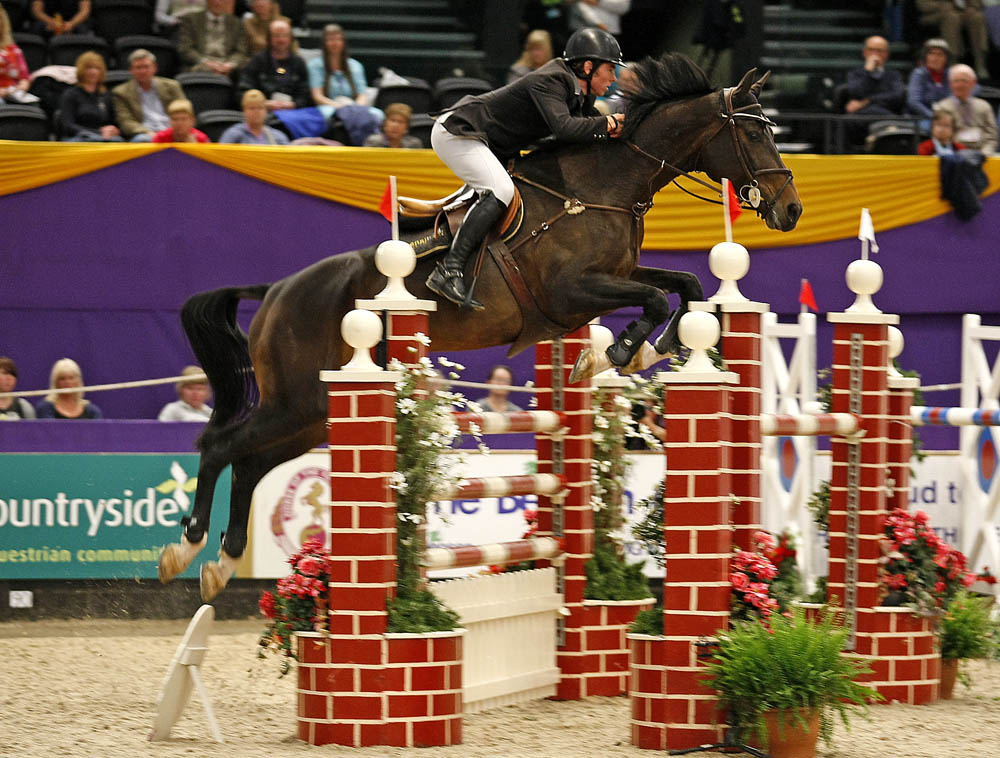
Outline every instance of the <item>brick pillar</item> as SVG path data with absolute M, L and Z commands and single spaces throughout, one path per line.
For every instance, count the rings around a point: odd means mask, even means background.
M 910 502 L 910 460 L 912 456 L 912 438 L 913 428 L 909 413 L 913 403 L 914 390 L 919 386 L 919 378 L 903 376 L 890 367 L 888 381 L 888 405 L 889 423 L 887 449 L 890 486 L 888 495 L 887 510 L 898 508 L 908 509 Z
M 569 375 L 579 354 L 589 346 L 589 327 L 583 326 L 557 341 L 539 343 L 535 348 L 537 406 L 539 410 L 558 410 L 566 415 L 568 430 L 561 438 L 536 435 L 538 473 L 561 473 L 566 477 L 568 493 L 560 505 L 553 497 L 538 497 L 539 534 L 561 536 L 564 540 L 566 553 L 562 585 L 565 606 L 571 614 L 564 621 L 563 640 L 558 647 L 557 661 L 562 673 L 556 696 L 560 699 L 577 699 L 583 695 L 585 674 L 592 667 L 584 652 L 583 629 L 585 613 L 583 604 L 586 581 L 584 566 L 593 554 L 593 513 L 591 504 L 592 420 L 591 387 L 589 382 L 569 385 Z
M 437 305 L 435 301 L 414 298 L 407 300 L 360 299 L 356 301 L 356 308 L 383 313 L 384 329 L 387 362 L 395 358 L 405 365 L 412 365 L 428 355 L 430 348 L 427 339 L 417 339 L 416 334 L 429 335 L 429 314 L 436 310 Z
M 762 315 L 770 309 L 766 303 L 745 301 L 692 303 L 691 310 L 707 310 L 713 313 L 718 305 L 721 310 L 721 339 L 719 347 L 726 369 L 739 377 L 738 385 L 731 389 L 732 437 L 731 464 L 732 474 L 731 492 L 738 501 L 732 511 L 733 545 L 745 550 L 751 550 L 753 534 L 762 528 L 761 501 L 761 455 L 762 445 L 760 433 L 761 393 L 761 349 Z

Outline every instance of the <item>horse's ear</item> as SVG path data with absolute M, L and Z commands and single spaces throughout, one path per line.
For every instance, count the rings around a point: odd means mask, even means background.
M 771 74 L 770 69 L 759 79 L 751 85 L 750 90 L 755 97 L 759 97 L 763 87 Z
M 744 75 L 738 84 L 735 89 L 735 94 L 747 94 L 751 91 L 751 87 L 755 77 L 757 68 L 752 68 Z

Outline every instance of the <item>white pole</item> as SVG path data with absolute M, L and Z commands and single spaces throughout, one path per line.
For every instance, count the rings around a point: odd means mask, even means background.
M 390 184 L 392 216 L 392 240 L 399 240 L 398 210 L 397 197 L 397 191 L 396 176 L 391 174 L 390 179 Z
M 727 242 L 733 242 L 732 225 L 730 215 L 730 181 L 726 178 L 722 178 L 723 209 L 724 213 L 725 236 Z

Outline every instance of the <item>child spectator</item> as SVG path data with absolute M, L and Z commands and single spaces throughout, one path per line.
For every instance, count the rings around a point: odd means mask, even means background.
M 288 145 L 289 141 L 287 136 L 281 132 L 265 125 L 268 114 L 266 97 L 260 90 L 252 89 L 244 93 L 241 104 L 245 120 L 243 124 L 235 124 L 229 127 L 224 131 L 219 140 L 220 144 Z
M 31 405 L 23 398 L 0 398 L 0 420 L 34 419 L 36 415 Z M 0 393 L 13 392 L 16 388 L 18 373 L 16 365 L 11 358 L 4 356 L 0 358 Z
M 938 155 L 951 155 L 956 151 L 967 149 L 964 144 L 954 141 L 955 124 L 953 115 L 949 112 L 943 111 L 935 114 L 932 120 L 931 128 L 932 138 L 921 142 L 918 147 L 918 154 L 923 156 Z
M 167 111 L 172 126 L 157 133 L 152 138 L 152 143 L 168 143 L 191 142 L 206 143 L 210 142 L 208 136 L 194 127 L 195 121 L 194 108 L 190 100 L 182 98 L 174 101 L 168 106 Z
M 58 393 L 52 392 L 35 407 L 37 418 L 42 419 L 103 419 L 103 414 L 99 407 L 84 398 L 84 392 L 76 392 Z M 70 358 L 64 358 L 54 362 L 50 375 L 50 390 L 79 387 L 83 386 L 82 373 L 78 364 Z
M 204 422 L 208 421 L 212 413 L 212 408 L 206 404 L 211 391 L 209 386 L 204 378 L 200 378 L 203 374 L 203 370 L 199 366 L 188 365 L 182 371 L 182 376 L 198 376 L 198 379 L 182 380 L 176 384 L 176 388 L 179 399 L 164 406 L 158 416 L 158 420 L 164 422 L 185 421 Z
M 387 106 L 381 132 L 369 135 L 364 142 L 364 147 L 378 147 L 420 149 L 424 147 L 420 139 L 408 133 L 412 110 L 411 106 L 401 103 L 394 103 Z
M 30 84 L 28 67 L 22 51 L 13 39 L 11 25 L 7 12 L 0 5 L 0 103 L 5 101 L 13 103 L 35 103 L 39 99 L 27 92 Z

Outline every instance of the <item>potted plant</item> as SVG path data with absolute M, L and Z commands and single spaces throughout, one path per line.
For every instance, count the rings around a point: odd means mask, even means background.
M 857 677 L 871 672 L 864 663 L 841 654 L 848 631 L 830 613 L 824 612 L 809 620 L 799 608 L 787 616 L 774 614 L 768 627 L 756 621 L 739 622 L 719 638 L 717 647 L 707 667 L 719 699 L 719 707 L 729 710 L 729 722 L 768 748 L 772 758 L 812 758 L 819 734 L 829 743 L 835 714 L 847 725 L 850 713 L 865 706 L 867 702 L 882 699 L 874 690 L 857 682 Z
M 952 601 L 940 620 L 939 639 L 942 662 L 941 668 L 940 699 L 951 699 L 956 679 L 960 679 L 967 687 L 971 685 L 967 672 L 959 672 L 960 662 L 965 659 L 989 657 L 996 643 L 991 637 L 992 627 L 990 616 L 991 599 L 977 596 L 962 590 Z

